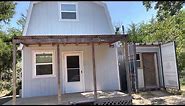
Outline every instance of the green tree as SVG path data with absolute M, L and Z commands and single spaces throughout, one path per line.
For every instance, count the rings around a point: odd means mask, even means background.
M 157 10 L 157 16 L 158 20 L 163 20 L 169 16 L 172 16 L 178 14 L 178 12 L 182 9 L 184 4 L 185 4 L 185 1 L 143 1 L 143 5 L 146 7 L 147 11 L 153 7 L 152 4 L 152 3 L 156 3 L 154 5 L 154 9 Z
M 0 1 L 0 23 L 2 21 L 6 23 L 8 23 L 15 13 L 15 11 L 16 3 L 15 3 L 11 1 Z
M 4 76 L 2 76 L 2 74 L 1 75 L 1 79 L 3 77 L 6 77 L 6 79 L 10 79 L 11 77 L 12 60 L 13 56 L 12 55 L 12 38 L 15 36 L 21 36 L 22 34 L 22 30 L 15 28 L 9 28 L 5 34 L 5 32 L 1 32 L 0 35 L 0 73 L 3 73 L 4 73 Z M 21 60 L 20 56 L 21 58 L 21 54 L 19 51 L 17 54 L 17 62 L 18 62 Z
M 138 30 L 137 24 L 133 23 L 132 23 L 128 26 L 130 27 L 127 32 L 129 35 L 129 41 L 134 42 L 141 42 L 137 39 L 140 37 Z
M 7 70 L 11 67 L 11 63 L 9 62 L 13 61 L 10 59 L 12 59 L 11 54 L 11 45 L 7 42 L 10 40 L 6 33 L 2 31 L 1 27 L 0 30 L 0 78 L 2 78 L 2 73 L 4 72 L 5 74 L 5 70 Z M 5 24 L 7 24 L 13 16 L 15 13 L 15 9 L 16 3 L 9 1 L 1 1 L 0 4 L 0 22 L 5 22 Z
M 21 17 L 17 22 L 18 25 L 21 26 L 21 31 L 23 31 L 26 21 L 26 16 L 23 14 L 21 14 Z
M 10 49 L 11 47 L 7 45 L 5 41 L 8 40 L 7 36 L 4 36 L 7 34 L 3 32 L 0 32 L 0 78 L 2 78 L 2 73 L 4 73 L 6 69 L 7 71 L 11 66 L 10 62 L 12 61 L 10 59 L 12 58 L 8 56 L 11 56 L 11 52 Z
M 172 41 L 176 41 L 177 47 L 177 53 L 178 67 L 182 74 L 182 70 L 185 70 L 185 55 L 183 49 L 184 51 L 185 43 L 185 10 L 183 10 L 178 12 L 178 14 L 174 16 L 168 16 L 165 20 L 161 21 L 152 21 L 152 23 L 144 23 L 138 24 L 136 27 L 136 24 L 131 24 L 129 29 L 128 30 L 129 38 L 133 41 L 140 43 L 145 42 L 151 43 L 158 42 L 166 43 Z

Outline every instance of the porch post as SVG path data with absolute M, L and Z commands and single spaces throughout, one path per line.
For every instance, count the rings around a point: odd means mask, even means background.
M 97 91 L 96 78 L 96 69 L 95 60 L 95 56 L 94 43 L 92 43 L 92 53 L 93 67 L 93 75 L 94 89 L 94 99 L 97 99 Z
M 57 80 L 58 84 L 58 105 L 61 101 L 61 87 L 60 74 L 60 53 L 59 44 L 57 44 L 57 67 L 58 65 L 57 72 L 57 78 L 58 82 Z
M 16 105 L 16 43 L 13 43 L 13 76 L 12 74 L 13 78 L 13 98 L 12 105 Z
M 131 95 L 131 85 L 130 74 L 129 69 L 128 56 L 128 44 L 126 43 L 128 43 L 126 39 L 124 44 L 125 58 L 125 63 L 126 73 L 127 83 L 127 87 L 129 95 Z

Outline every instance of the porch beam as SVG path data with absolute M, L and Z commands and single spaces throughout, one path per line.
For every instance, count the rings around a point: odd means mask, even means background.
M 93 75 L 94 89 L 94 99 L 97 99 L 97 90 L 96 77 L 96 69 L 95 60 L 95 56 L 94 43 L 92 43 L 92 53 L 93 67 Z
M 123 48 L 125 52 L 125 64 L 126 72 L 127 86 L 128 92 L 130 96 L 131 94 L 131 85 L 130 74 L 129 69 L 128 56 L 128 44 L 127 39 L 124 44 L 124 48 Z
M 13 101 L 12 99 L 12 105 L 16 105 L 16 49 L 17 51 L 16 47 L 16 43 L 13 43 L 13 76 L 12 74 L 13 80 L 13 99 L 12 97 Z
M 120 35 L 68 35 L 62 36 L 56 35 L 48 36 L 50 35 L 44 36 L 40 35 L 38 36 L 18 36 L 14 37 L 13 41 L 17 43 L 30 44 L 36 44 L 40 43 L 44 44 L 53 43 L 61 43 L 66 44 L 64 43 L 73 44 L 80 44 L 92 42 L 97 43 L 114 43 L 121 40 L 125 40 L 126 38 L 126 36 Z
M 57 72 L 57 80 L 58 84 L 57 82 L 58 86 L 58 104 L 62 103 L 61 102 L 61 86 L 60 73 L 60 51 L 59 44 L 57 44 L 57 67 L 58 65 Z

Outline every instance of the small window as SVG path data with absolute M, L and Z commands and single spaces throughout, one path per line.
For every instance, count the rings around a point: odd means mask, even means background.
M 141 68 L 141 54 L 136 54 L 136 66 L 139 68 Z
M 63 19 L 73 19 L 73 20 L 77 19 L 77 8 L 75 3 L 61 3 L 60 8 L 60 18 Z
M 35 66 L 34 64 L 35 68 L 34 68 L 35 70 L 35 75 L 36 77 L 41 76 L 55 75 L 54 74 L 53 68 L 54 70 L 53 65 L 53 52 L 35 52 L 34 55 L 35 59 L 34 57 L 35 61 L 34 62 Z

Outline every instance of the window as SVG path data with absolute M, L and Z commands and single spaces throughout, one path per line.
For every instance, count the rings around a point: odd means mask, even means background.
M 136 54 L 136 66 L 139 68 L 141 68 L 141 54 Z
M 34 76 L 38 77 L 41 76 L 53 76 L 54 74 L 53 68 L 54 69 L 53 52 L 34 52 Z
M 80 81 L 80 69 L 79 56 L 67 56 L 67 68 L 68 82 L 73 82 Z
M 77 7 L 76 3 L 61 3 L 60 6 L 60 19 L 65 20 L 76 20 L 77 18 Z

